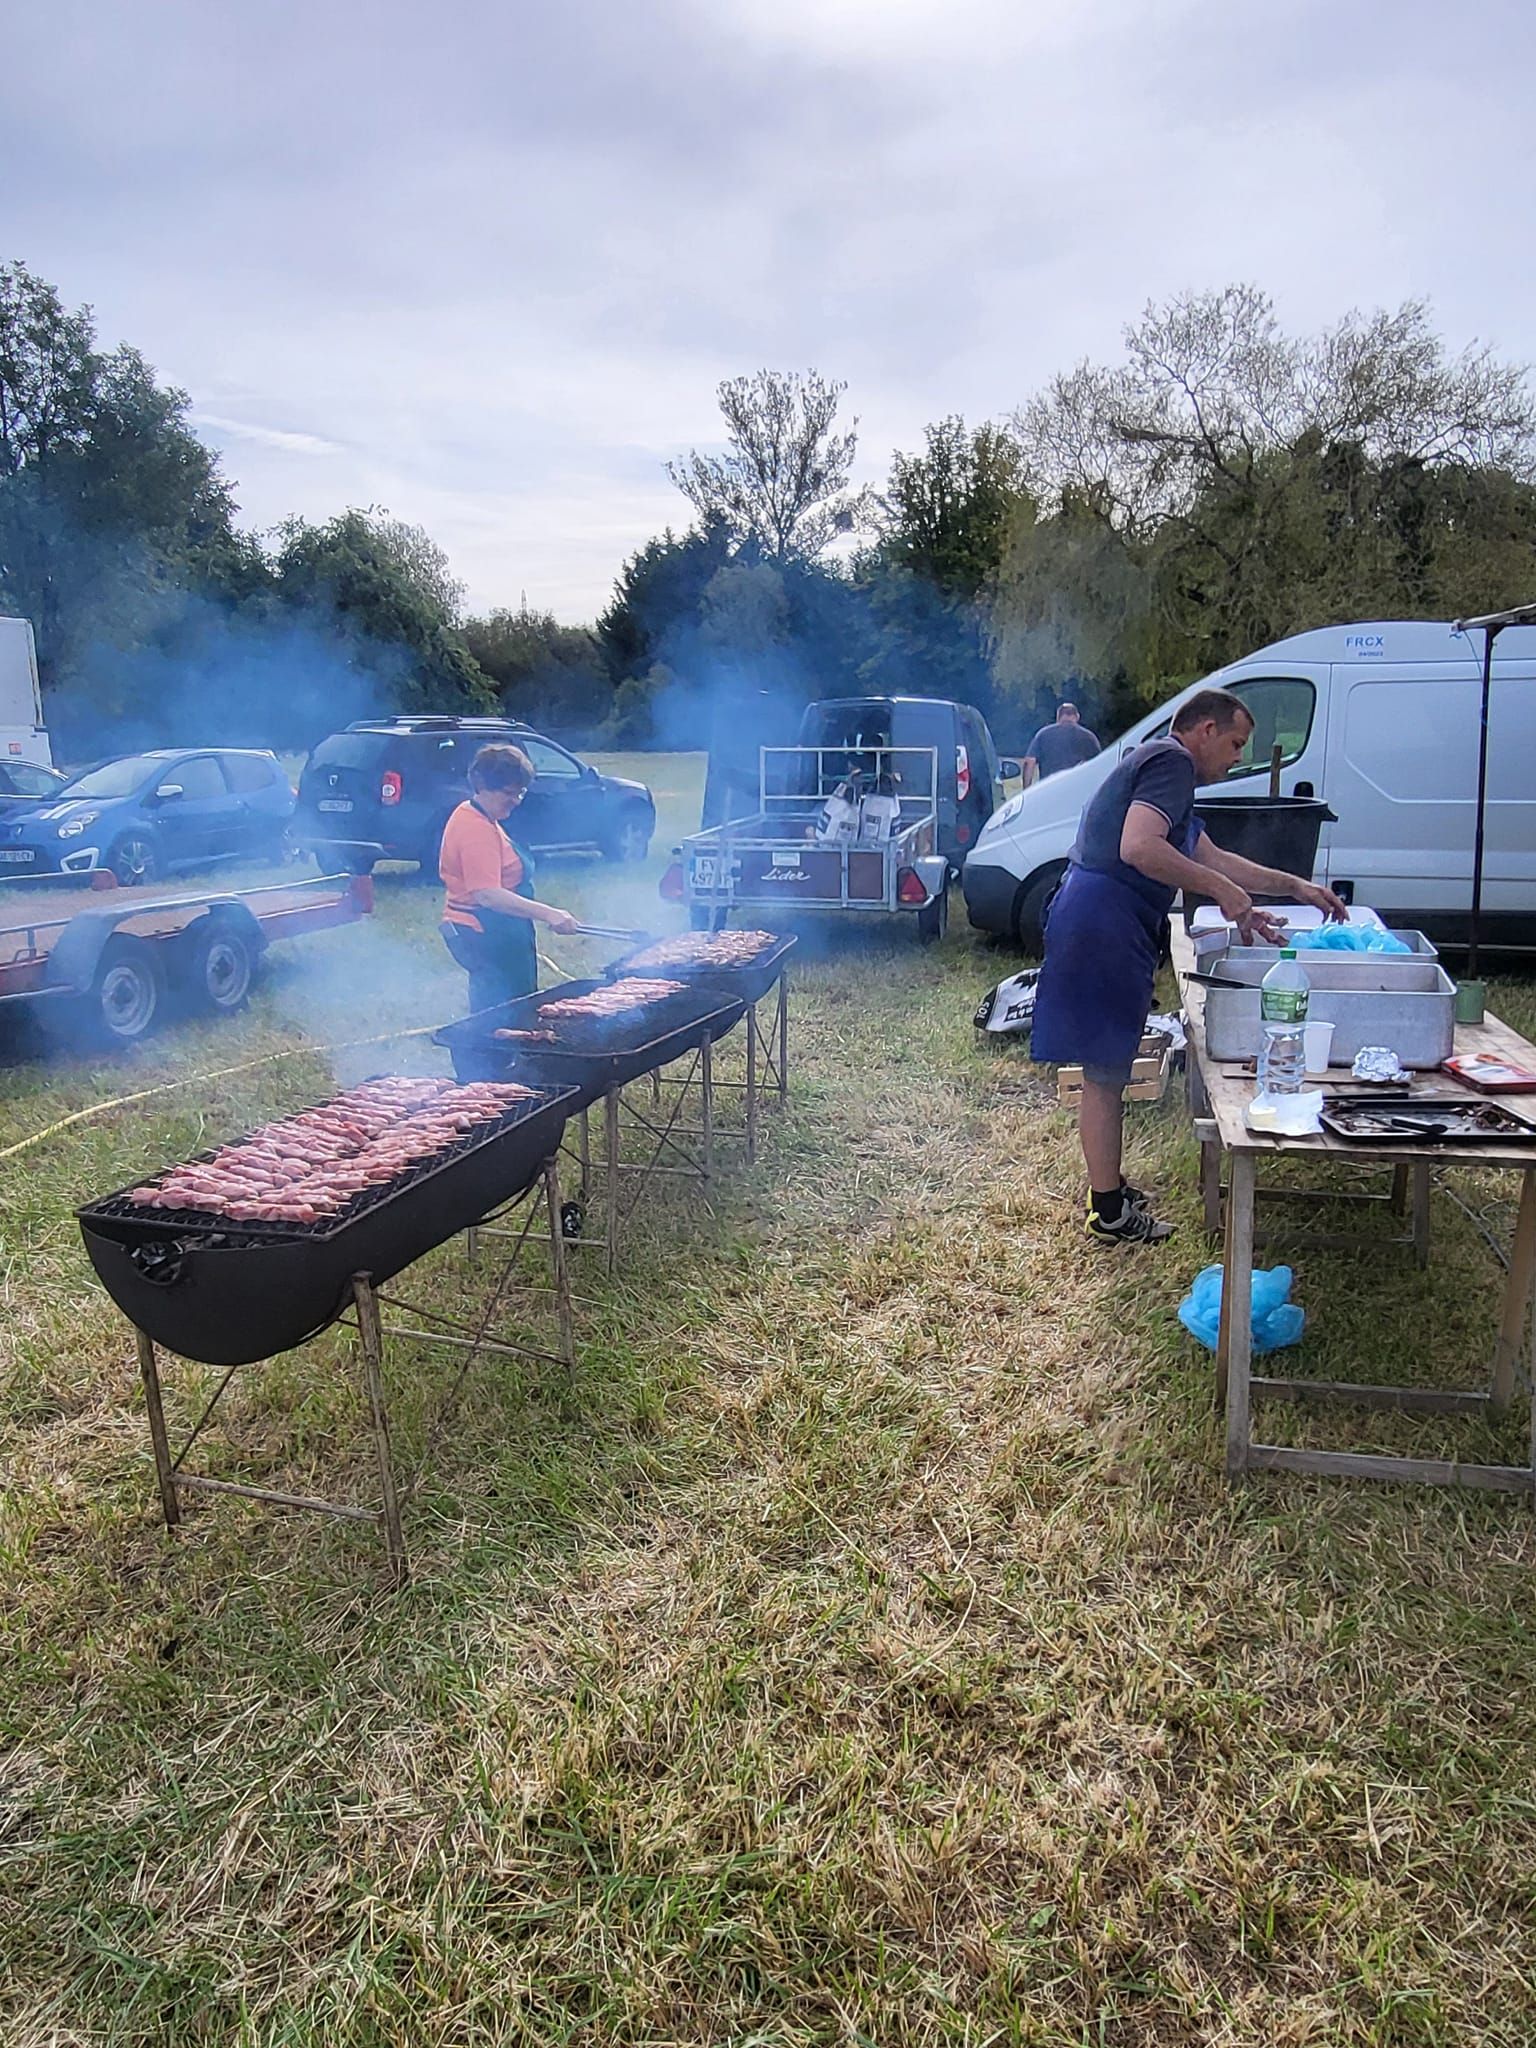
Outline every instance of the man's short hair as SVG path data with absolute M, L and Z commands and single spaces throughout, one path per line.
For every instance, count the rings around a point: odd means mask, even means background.
M 1225 731 L 1239 716 L 1251 727 L 1254 723 L 1253 714 L 1241 698 L 1234 693 L 1223 689 L 1212 688 L 1199 691 L 1182 705 L 1172 721 L 1172 732 L 1177 733 L 1188 731 L 1209 720 L 1214 722 L 1218 730 Z
M 518 746 L 505 743 L 491 743 L 479 749 L 470 766 L 468 780 L 473 790 L 525 791 L 535 779 L 535 771 L 527 754 Z
M 1058 720 L 1069 714 L 1074 718 L 1079 716 L 1077 705 L 1069 700 L 1065 700 L 1058 706 L 1057 716 Z

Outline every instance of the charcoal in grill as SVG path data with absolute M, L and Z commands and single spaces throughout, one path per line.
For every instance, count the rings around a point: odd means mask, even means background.
M 97 1275 L 120 1310 L 158 1344 L 189 1359 L 215 1366 L 238 1366 L 294 1348 L 333 1322 L 348 1306 L 353 1275 L 365 1274 L 379 1286 L 430 1250 L 526 1191 L 558 1148 L 566 1119 L 579 1105 L 579 1090 L 553 1085 L 510 1107 L 499 1120 L 480 1126 L 381 1187 L 368 1189 L 322 1221 L 237 1220 L 205 1213 L 147 1208 L 120 1191 L 77 1209 L 82 1236 Z
M 677 995 L 610 1018 L 542 1018 L 541 1006 L 555 1000 L 572 1000 L 606 984 L 586 979 L 518 999 L 439 1029 L 433 1042 L 450 1050 L 459 1082 L 516 1079 L 538 1085 L 561 1082 L 576 1086 L 585 1104 L 726 1034 L 740 1022 L 746 1005 L 741 995 L 713 982 L 690 986 Z M 502 1029 L 537 1033 L 535 1037 L 507 1039 L 494 1035 Z

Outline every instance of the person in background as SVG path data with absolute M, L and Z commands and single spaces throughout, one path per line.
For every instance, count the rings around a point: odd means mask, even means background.
M 1031 1050 L 1035 1060 L 1083 1065 L 1078 1131 L 1089 1180 L 1088 1236 L 1107 1244 L 1158 1244 L 1170 1237 L 1173 1226 L 1154 1220 L 1146 1195 L 1123 1181 L 1121 1172 L 1123 1095 L 1149 1013 L 1167 914 L 1180 888 L 1212 898 L 1243 939 L 1271 942 L 1284 935 L 1273 916 L 1253 905 L 1250 891 L 1290 898 L 1342 921 L 1348 913 L 1339 897 L 1301 877 L 1262 867 L 1212 844 L 1194 811 L 1195 788 L 1221 780 L 1238 764 L 1253 729 L 1253 719 L 1240 697 L 1208 688 L 1187 699 L 1173 719 L 1171 737 L 1142 744 L 1119 761 L 1085 807 L 1065 879 L 1046 912 L 1045 957 L 1036 991 Z
M 447 895 L 440 931 L 452 958 L 468 973 L 470 1010 L 474 1013 L 534 992 L 539 978 L 534 928 L 541 924 L 561 934 L 578 928 L 574 914 L 539 902 L 533 895 L 533 863 L 507 832 L 506 824 L 535 778 L 529 757 L 515 744 L 489 744 L 478 750 L 469 770 L 470 797 L 450 815 L 441 842 L 439 870 Z
M 1101 749 L 1097 737 L 1081 724 L 1077 705 L 1064 700 L 1058 708 L 1055 722 L 1038 730 L 1022 759 L 1025 788 L 1054 773 L 1079 764 L 1098 755 Z

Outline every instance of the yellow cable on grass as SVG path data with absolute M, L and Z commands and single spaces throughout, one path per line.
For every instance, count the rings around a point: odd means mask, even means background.
M 327 1046 L 304 1045 L 287 1048 L 274 1053 L 204 1074 L 190 1075 L 143 1090 L 95 1104 L 60 1119 L 39 1131 L 0 1150 L 0 1160 L 8 1159 L 66 1129 L 114 1109 L 150 1099 L 186 1086 L 211 1082 L 292 1057 L 322 1055 L 428 1035 L 440 1027 L 434 1024 Z

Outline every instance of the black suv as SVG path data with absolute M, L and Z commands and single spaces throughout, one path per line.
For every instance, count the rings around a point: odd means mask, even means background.
M 529 756 L 537 776 L 516 812 L 515 836 L 532 851 L 594 847 L 614 861 L 643 860 L 655 825 L 652 794 L 643 784 L 602 774 L 522 722 L 491 717 L 405 716 L 359 722 L 321 742 L 310 754 L 301 778 L 293 833 L 325 866 L 342 866 L 366 874 L 379 859 L 413 861 L 435 874 L 443 829 L 450 814 L 468 794 L 467 771 L 478 749 L 489 743 L 515 743 Z

